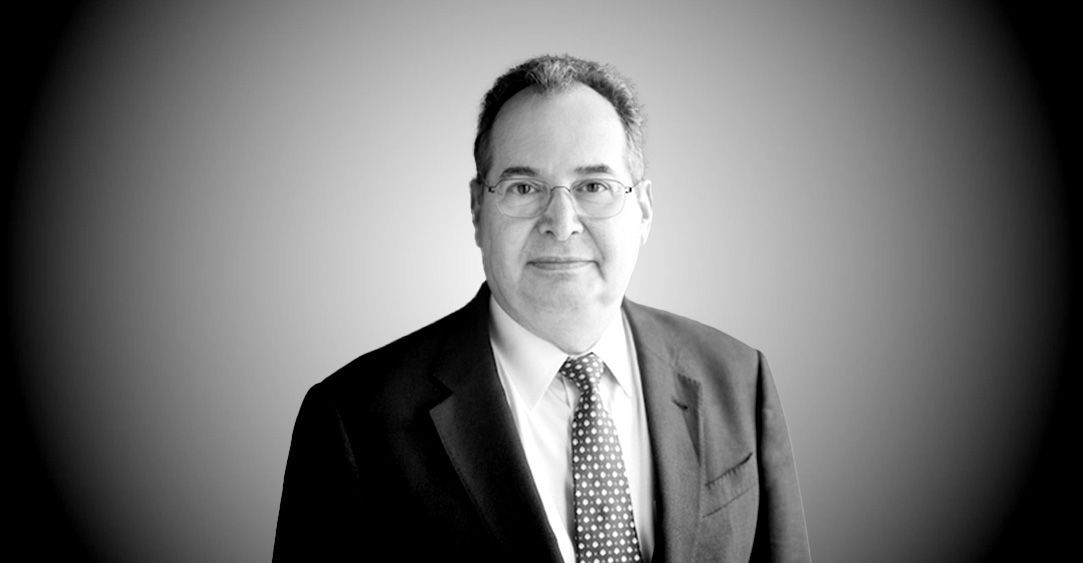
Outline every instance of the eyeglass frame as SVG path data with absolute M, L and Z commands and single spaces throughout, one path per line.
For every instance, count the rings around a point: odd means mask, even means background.
M 607 178 L 586 178 L 573 182 L 572 186 L 579 185 L 585 182 L 594 181 L 614 182 L 623 188 L 620 208 L 611 215 L 601 216 L 596 216 L 584 214 L 574 196 L 571 186 L 551 185 L 537 178 L 523 177 L 512 177 L 498 180 L 494 185 L 483 185 L 487 192 L 495 195 L 497 186 L 504 182 L 516 180 L 522 180 L 536 182 L 546 187 L 548 195 L 546 203 L 537 214 L 523 217 L 511 215 L 504 211 L 497 200 L 496 206 L 500 213 L 511 218 L 533 219 L 542 216 L 552 203 L 554 190 L 561 188 L 568 190 L 569 195 L 576 206 L 577 212 L 586 217 L 596 219 L 609 219 L 620 215 L 623 211 L 627 201 L 627 196 L 646 181 L 646 177 L 629 186 L 618 179 Z

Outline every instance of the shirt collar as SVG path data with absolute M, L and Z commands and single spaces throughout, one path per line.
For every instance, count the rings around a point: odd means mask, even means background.
M 510 317 L 490 295 L 490 335 L 494 349 L 504 364 L 503 369 L 521 397 L 533 409 L 552 384 L 568 355 L 554 345 L 531 332 Z M 621 390 L 630 397 L 634 396 L 634 388 L 631 353 L 627 326 L 622 310 L 607 327 L 598 341 L 589 351 L 598 355 L 609 369 Z

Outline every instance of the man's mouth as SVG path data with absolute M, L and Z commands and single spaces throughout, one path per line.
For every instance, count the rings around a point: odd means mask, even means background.
M 586 258 L 572 257 L 541 257 L 529 261 L 528 264 L 539 269 L 554 271 L 572 270 L 588 266 L 594 262 Z

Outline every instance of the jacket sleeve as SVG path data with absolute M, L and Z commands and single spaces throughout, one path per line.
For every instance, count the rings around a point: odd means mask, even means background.
M 297 561 L 334 560 L 359 555 L 360 537 L 365 529 L 361 512 L 360 479 L 355 457 L 337 409 L 321 383 L 310 389 L 303 401 L 295 425 L 285 472 L 272 561 L 278 562 Z
M 778 394 L 765 358 L 758 352 L 759 362 L 757 397 L 757 435 L 760 460 L 759 475 L 761 490 L 760 504 L 751 560 L 758 562 L 804 562 L 811 561 L 810 549 L 800 491 L 787 427 Z

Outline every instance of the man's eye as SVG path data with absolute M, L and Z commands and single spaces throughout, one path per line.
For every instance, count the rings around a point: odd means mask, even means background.
M 578 187 L 579 191 L 595 194 L 598 193 L 603 193 L 609 190 L 610 186 L 606 183 L 602 181 L 586 181 Z
M 529 195 L 535 193 L 539 190 L 538 186 L 528 182 L 518 182 L 508 185 L 507 191 L 515 195 Z

